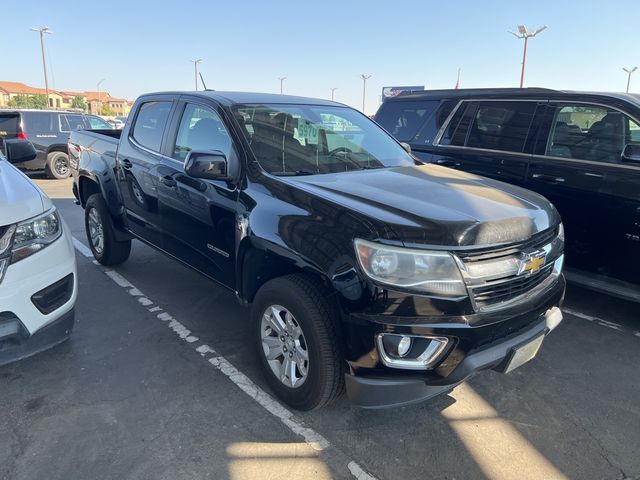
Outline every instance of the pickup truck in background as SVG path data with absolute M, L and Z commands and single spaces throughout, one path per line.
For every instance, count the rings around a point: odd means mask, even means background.
M 126 261 L 134 238 L 142 241 L 234 292 L 240 302 L 251 307 L 252 335 L 245 340 L 256 346 L 267 381 L 280 400 L 297 409 L 316 409 L 335 399 L 345 387 L 352 403 L 365 407 L 399 406 L 445 393 L 477 371 L 487 369 L 508 372 L 535 357 L 546 335 L 561 322 L 565 282 L 562 274 L 564 235 L 559 215 L 546 199 L 522 188 L 416 160 L 395 139 L 358 111 L 338 103 L 293 96 L 205 91 L 147 94 L 137 99 L 124 130 L 72 131 L 68 148 L 76 198 L 84 209 L 87 238 L 95 258 L 106 266 Z

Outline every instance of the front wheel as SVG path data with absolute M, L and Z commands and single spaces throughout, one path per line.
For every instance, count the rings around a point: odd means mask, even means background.
M 339 338 L 331 315 L 332 309 L 327 301 L 321 284 L 312 277 L 301 273 L 277 278 L 266 283 L 257 293 L 252 309 L 253 321 L 261 364 L 268 383 L 278 397 L 291 407 L 301 410 L 317 409 L 331 402 L 341 394 L 344 388 L 343 361 L 339 346 Z
M 108 208 L 101 194 L 93 194 L 88 199 L 85 206 L 85 228 L 90 248 L 97 261 L 104 265 L 116 265 L 124 262 L 129 256 L 131 248 L 131 240 L 118 241 L 116 238 L 114 228 Z

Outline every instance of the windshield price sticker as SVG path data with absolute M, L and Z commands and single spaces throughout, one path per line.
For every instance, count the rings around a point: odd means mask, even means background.
M 298 121 L 298 137 L 305 139 L 307 144 L 318 144 L 319 131 L 318 127 L 313 124 L 309 123 L 303 119 L 301 117 Z

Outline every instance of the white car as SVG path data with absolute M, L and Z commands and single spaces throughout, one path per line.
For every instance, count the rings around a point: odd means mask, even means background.
M 24 358 L 49 348 L 67 339 L 74 325 L 74 310 L 77 294 L 77 275 L 75 254 L 69 229 L 48 197 L 0 153 L 0 365 Z

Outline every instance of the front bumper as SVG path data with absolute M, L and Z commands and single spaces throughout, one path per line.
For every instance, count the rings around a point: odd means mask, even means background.
M 73 311 L 77 296 L 77 274 L 75 254 L 69 229 L 63 221 L 63 233 L 60 238 L 40 251 L 20 261 L 9 266 L 0 285 L 0 365 L 36 353 L 67 338 L 73 325 Z
M 503 370 L 514 347 L 548 333 L 563 319 L 559 307 L 564 299 L 565 281 L 561 274 L 538 296 L 525 298 L 521 303 L 511 306 L 504 311 L 469 315 L 434 315 L 419 317 L 399 317 L 392 314 L 383 316 L 352 313 L 344 318 L 345 350 L 348 369 L 345 380 L 349 398 L 353 404 L 366 408 L 390 407 L 415 403 L 449 391 L 475 372 L 486 369 Z M 449 346 L 432 369 L 415 371 L 387 367 L 381 360 L 378 348 L 373 340 L 379 332 L 405 335 L 449 338 Z
M 348 396 L 352 403 L 363 408 L 376 408 L 401 406 L 419 402 L 450 391 L 456 386 L 473 374 L 481 370 L 492 369 L 503 371 L 514 348 L 526 344 L 542 335 L 546 335 L 558 326 L 562 319 L 562 313 L 558 307 L 553 307 L 546 312 L 534 326 L 519 334 L 468 354 L 448 376 L 444 379 L 430 383 L 421 378 L 391 377 L 384 378 L 368 377 L 357 377 L 353 375 L 346 375 L 345 379 Z

